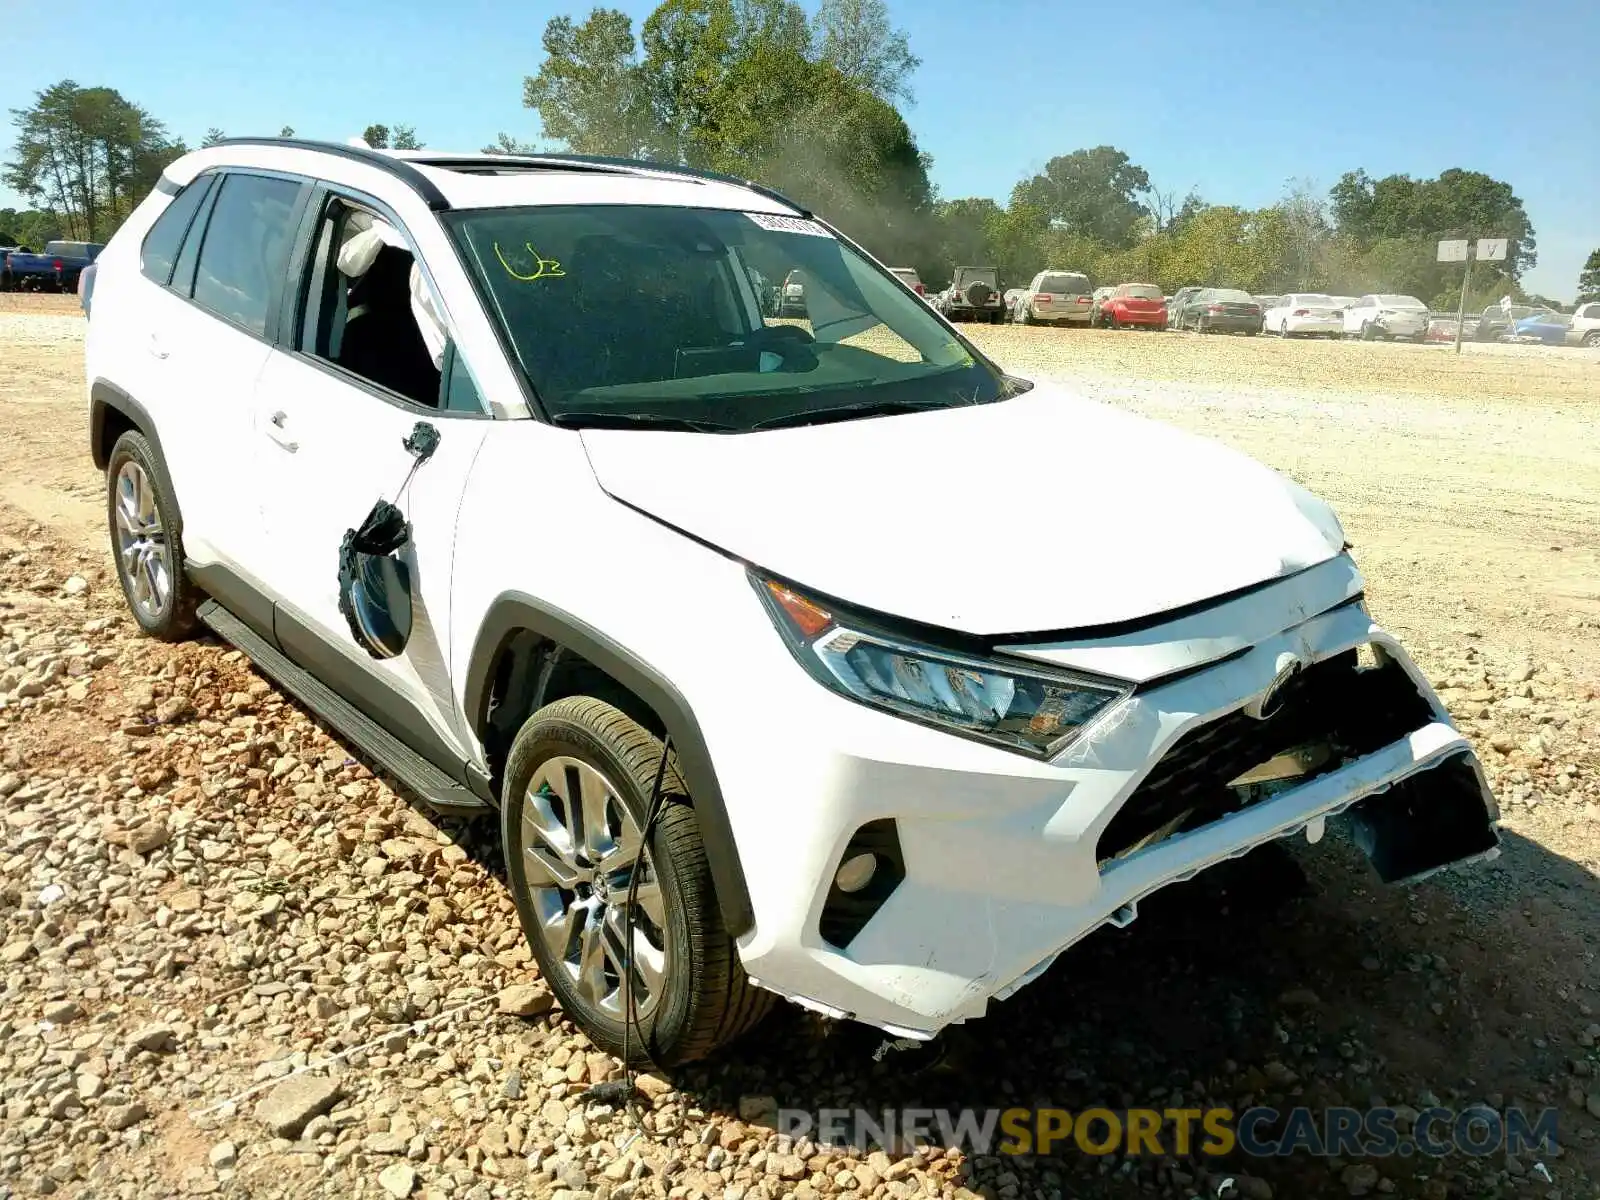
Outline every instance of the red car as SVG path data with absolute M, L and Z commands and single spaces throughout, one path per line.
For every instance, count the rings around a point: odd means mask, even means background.
M 1126 283 L 1113 289 L 1111 295 L 1103 300 L 1093 317 L 1092 324 L 1114 328 L 1133 327 L 1152 329 L 1165 329 L 1167 325 L 1167 310 L 1162 291 L 1154 285 L 1138 283 Z

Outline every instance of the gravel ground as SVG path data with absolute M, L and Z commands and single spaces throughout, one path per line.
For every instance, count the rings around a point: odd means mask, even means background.
M 941 1056 L 873 1055 L 882 1039 L 785 1010 L 722 1062 L 644 1081 L 649 1137 L 583 1089 L 618 1072 L 563 1019 L 529 963 L 502 880 L 493 825 L 434 823 L 227 648 L 206 640 L 171 648 L 134 636 L 103 549 L 96 482 L 84 455 L 77 319 L 0 311 L 0 739 L 0 1196 L 406 1196 L 817 1200 L 821 1196 L 1060 1197 L 1595 1197 L 1600 1176 L 1596 931 L 1600 928 L 1600 739 L 1592 529 L 1600 453 L 1576 409 L 1600 397 L 1600 359 L 1486 354 L 1451 362 L 1430 349 L 1004 329 L 980 333 L 1010 365 L 1238 442 L 1342 502 L 1381 616 L 1402 627 L 1482 753 L 1507 812 L 1503 858 L 1408 890 L 1378 887 L 1353 848 L 1334 839 L 1252 855 L 1156 897 L 1129 930 L 1094 937 L 985 1020 L 952 1033 Z M 781 1137 L 765 1125 L 775 1107 L 1268 1104 L 1429 1106 L 1558 1107 L 1560 1154 L 1359 1161 L 1093 1157 L 989 1158 L 929 1147 L 844 1153 Z

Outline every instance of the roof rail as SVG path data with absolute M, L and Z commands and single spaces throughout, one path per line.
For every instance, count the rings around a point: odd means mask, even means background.
M 622 173 L 649 172 L 723 183 L 745 188 L 787 207 L 803 217 L 811 218 L 812 212 L 781 193 L 755 181 L 707 169 L 638 159 L 566 153 L 523 155 L 484 155 L 480 158 L 449 154 L 409 159 L 400 158 L 366 147 L 298 138 L 238 137 L 223 139 L 213 145 L 275 147 L 308 150 L 339 156 L 374 166 L 400 179 L 418 193 L 432 211 L 448 211 L 451 205 L 436 185 L 417 169 L 417 164 L 447 168 L 451 164 L 498 160 L 508 162 Z
M 450 207 L 448 200 L 435 184 L 409 162 L 367 147 L 297 138 L 251 137 L 224 138 L 213 145 L 232 146 L 253 146 L 308 150 L 342 157 L 378 168 L 400 180 L 418 194 L 430 210 L 437 212 L 448 211 Z

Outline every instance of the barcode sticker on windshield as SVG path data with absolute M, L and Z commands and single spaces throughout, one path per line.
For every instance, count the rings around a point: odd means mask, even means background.
M 811 219 L 768 213 L 747 213 L 746 216 L 760 227 L 770 231 L 802 234 L 827 238 L 833 237 L 822 225 Z

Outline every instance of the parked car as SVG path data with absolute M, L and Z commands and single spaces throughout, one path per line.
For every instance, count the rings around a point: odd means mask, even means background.
M 1429 313 L 1423 341 L 1434 343 L 1455 343 L 1457 324 L 1463 325 L 1462 340 L 1473 340 L 1479 318 L 1476 314 L 1467 314 L 1462 320 L 1453 314 Z
M 1262 312 L 1250 294 L 1238 289 L 1203 288 L 1188 297 L 1179 318 L 1179 329 L 1192 329 L 1200 333 L 1244 333 L 1252 337 L 1260 332 Z
M 1346 337 L 1356 336 L 1366 340 L 1394 340 L 1402 338 L 1421 342 L 1424 338 L 1429 310 L 1423 302 L 1411 296 L 1391 294 L 1371 294 L 1358 298 L 1355 304 L 1344 309 L 1343 332 Z
M 1027 287 L 1009 293 L 1008 310 L 1013 321 L 1021 324 L 1046 323 L 1058 325 L 1086 324 L 1090 321 L 1093 290 L 1087 276 L 1079 272 L 1056 270 L 1046 270 L 1038 273 Z
M 1509 305 L 1509 312 L 1497 304 L 1484 307 L 1479 316 L 1474 336 L 1477 341 L 1492 342 L 1514 333 L 1516 323 L 1527 318 L 1553 311 L 1545 306 L 1518 304 Z
M 1168 313 L 1168 329 L 1174 329 L 1179 327 L 1180 316 L 1189 299 L 1203 289 L 1198 286 L 1186 286 L 1180 288 L 1166 301 Z
M 1505 339 L 1518 342 L 1530 342 L 1548 345 L 1582 345 L 1582 332 L 1574 328 L 1573 316 L 1545 310 L 1523 318 L 1515 322 L 1514 333 Z
M 1578 344 L 1588 348 L 1600 348 L 1600 302 L 1591 302 L 1577 307 L 1572 319 L 1572 326 L 1578 337 Z
M 1281 295 L 1253 295 L 1252 298 L 1261 310 L 1263 315 L 1262 330 L 1266 332 L 1267 328 L 1265 316 L 1268 311 L 1281 305 L 1287 297 Z
M 89 451 L 104 474 L 114 564 L 133 619 L 149 636 L 175 642 L 208 625 L 421 801 L 448 812 L 498 812 L 507 887 L 543 981 L 590 1043 L 632 1064 L 669 1065 L 707 1056 L 759 1022 L 778 997 L 918 1040 L 982 1014 L 1098 927 L 1128 925 L 1150 893 L 1281 837 L 1315 841 L 1337 819 L 1389 884 L 1497 853 L 1497 808 L 1473 746 L 1408 653 L 1372 619 L 1344 529 L 1325 501 L 1227 446 L 1005 371 L 832 228 L 765 187 L 659 163 L 412 152 L 268 139 L 226 142 L 175 160 L 100 255 L 86 340 Z M 946 505 L 933 521 L 886 465 L 1005 463 L 1007 512 L 1059 510 L 1063 449 L 1071 450 L 1073 495 L 1122 496 L 1057 545 L 987 505 Z M 775 280 L 802 270 L 811 329 L 766 323 L 738 277 L 747 262 Z M 508 532 L 507 513 L 537 535 L 537 554 Z
M 1283 337 L 1304 336 L 1340 336 L 1343 330 L 1342 309 L 1332 296 L 1323 294 L 1295 293 L 1278 298 L 1279 303 L 1263 312 L 1263 325 L 1265 330 Z
M 11 286 L 21 290 L 75 291 L 80 272 L 94 261 L 104 247 L 98 243 L 59 240 L 47 242 L 39 255 L 17 250 L 6 255 L 5 269 L 11 280 Z
M 925 287 L 918 273 L 914 268 L 905 267 L 890 268 L 891 273 L 899 279 L 920 296 L 926 296 Z
M 1165 329 L 1167 323 L 1167 308 L 1160 289 L 1154 285 L 1139 283 L 1127 283 L 1116 286 L 1100 303 L 1093 318 L 1095 324 L 1115 329 L 1123 328 Z
M 957 266 L 950 285 L 940 293 L 936 303 L 937 309 L 951 321 L 972 320 L 1000 323 L 1005 314 L 1004 306 L 996 269 L 991 267 L 971 266 Z
M 1090 325 L 1098 328 L 1101 309 L 1105 302 L 1109 300 L 1115 289 L 1113 286 L 1102 286 L 1095 289 L 1091 296 L 1091 308 Z
M 776 310 L 779 318 L 802 318 L 808 315 L 805 296 L 804 275 L 800 270 L 793 270 L 786 274 L 778 290 Z

